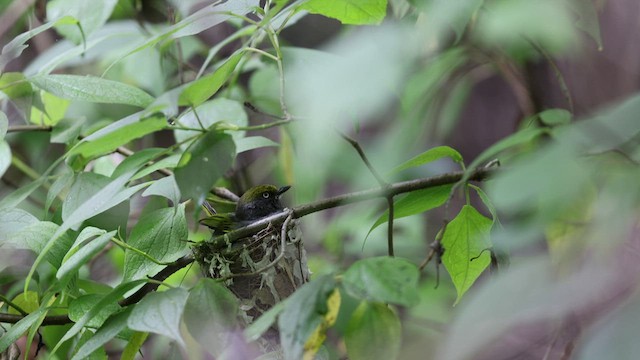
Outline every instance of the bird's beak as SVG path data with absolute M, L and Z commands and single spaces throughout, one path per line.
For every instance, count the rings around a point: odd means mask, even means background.
M 283 186 L 277 190 L 277 196 L 278 198 L 284 193 L 292 187 L 290 186 Z

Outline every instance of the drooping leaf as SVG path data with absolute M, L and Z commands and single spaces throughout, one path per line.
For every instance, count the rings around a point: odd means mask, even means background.
M 335 281 L 332 276 L 326 275 L 305 284 L 301 287 L 287 300 L 287 304 L 283 311 L 279 314 L 278 323 L 280 331 L 280 339 L 284 354 L 285 359 L 290 360 L 302 358 L 305 343 L 321 323 L 329 310 L 327 303 L 328 298 L 333 292 L 335 288 Z
M 450 196 L 451 185 L 442 185 L 440 186 L 414 191 L 394 202 L 394 219 L 397 219 L 425 212 L 438 207 L 444 204 Z M 380 225 L 388 221 L 388 209 L 375 222 L 367 234 L 367 238 L 371 232 Z
M 198 207 L 204 200 L 206 195 L 214 184 L 230 167 L 234 158 L 235 152 L 235 145 L 229 135 L 217 132 L 208 132 L 189 147 L 182 156 L 179 165 L 174 172 L 177 184 L 183 196 L 189 198 L 193 199 Z
M 187 248 L 186 240 L 188 235 L 185 214 L 185 204 L 181 204 L 174 208 L 164 208 L 153 211 L 142 216 L 132 230 L 129 237 L 128 244 L 147 254 L 158 261 L 165 262 L 173 261 L 183 256 Z M 124 272 L 123 276 L 125 281 L 143 278 L 158 271 L 162 266 L 155 263 L 132 250 L 127 249 L 125 253 Z
M 65 74 L 53 74 L 51 75 L 41 75 L 28 79 L 34 85 L 61 98 L 77 101 L 82 101 L 99 103 L 126 104 L 144 108 L 153 102 L 154 98 L 139 88 L 124 83 L 91 76 L 85 76 Z
M 117 230 L 115 230 L 108 233 L 102 234 L 81 248 L 62 263 L 55 276 L 60 280 L 75 273 L 79 268 L 90 260 L 108 244 L 111 238 L 115 236 Z
M 191 334 L 201 346 L 215 356 L 220 356 L 223 352 L 229 341 L 229 337 L 230 333 L 236 330 L 238 310 L 238 301 L 234 295 L 225 287 L 212 279 L 205 278 L 200 280 L 198 284 L 190 290 L 184 313 L 184 321 L 187 328 Z
M 419 301 L 417 289 L 419 274 L 417 267 L 407 260 L 395 257 L 376 257 L 357 261 L 343 274 L 343 284 L 345 291 L 356 298 L 363 300 L 397 304 L 407 306 L 413 306 Z
M 150 293 L 143 298 L 136 306 L 128 318 L 128 327 L 134 330 L 159 334 L 166 336 L 184 345 L 184 342 L 180 333 L 180 323 L 182 316 L 189 294 L 186 290 L 179 288 L 174 288 L 166 291 Z
M 364 24 L 380 24 L 386 15 L 387 5 L 387 0 L 309 0 L 301 5 L 300 8 L 314 14 L 319 14 L 336 19 L 345 24 L 363 25 Z
M 104 344 L 114 338 L 123 330 L 127 327 L 127 320 L 133 307 L 129 307 L 124 310 L 108 318 L 96 333 L 78 349 L 71 359 L 74 360 L 78 360 L 85 359 L 96 350 L 103 347 Z
M 432 148 L 421 154 L 416 156 L 409 160 L 395 167 L 392 171 L 393 173 L 398 172 L 414 167 L 416 167 L 435 161 L 444 157 L 449 157 L 455 162 L 463 166 L 464 167 L 463 161 L 462 157 L 459 152 L 452 148 L 447 146 L 437 146 L 439 147 Z
M 401 335 L 401 325 L 400 320 L 397 315 L 388 305 L 363 301 L 359 305 L 349 321 L 346 332 L 344 337 L 348 355 L 350 359 L 358 360 L 371 359 L 396 359 L 400 351 L 400 347 L 402 342 Z
M 10 345 L 14 343 L 27 332 L 32 325 L 36 323 L 41 316 L 45 313 L 45 309 L 41 308 L 36 311 L 31 313 L 23 318 L 15 324 L 8 329 L 0 338 L 0 353 L 4 352 Z
M 216 93 L 224 84 L 228 79 L 241 59 L 245 52 L 241 51 L 233 55 L 223 64 L 212 73 L 192 82 L 191 84 L 187 85 L 180 95 L 178 103 L 180 105 L 197 107 Z
M 489 235 L 493 222 L 482 215 L 471 206 L 465 205 L 460 212 L 447 226 L 441 241 L 445 251 L 442 257 L 442 262 L 450 275 L 457 291 L 456 304 L 490 263 L 490 256 L 486 249 L 491 247 Z
M 69 305 L 68 311 L 68 315 L 71 320 L 75 322 L 78 321 L 99 302 L 103 299 L 103 295 L 99 294 L 87 294 L 72 300 Z M 107 304 L 87 322 L 86 326 L 96 328 L 102 326 L 106 319 L 115 313 L 121 310 L 121 308 L 116 301 L 114 301 Z

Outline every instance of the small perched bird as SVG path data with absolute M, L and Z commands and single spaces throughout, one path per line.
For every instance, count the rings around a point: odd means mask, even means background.
M 212 208 L 207 208 L 209 216 L 200 220 L 200 223 L 214 230 L 214 234 L 222 234 L 247 225 L 257 220 L 278 212 L 284 209 L 280 201 L 281 195 L 288 190 L 291 186 L 286 186 L 278 188 L 273 185 L 259 185 L 248 190 L 241 196 L 237 203 L 235 212 L 216 214 Z

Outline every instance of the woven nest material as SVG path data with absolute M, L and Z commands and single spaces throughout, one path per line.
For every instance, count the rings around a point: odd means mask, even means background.
M 271 225 L 254 235 L 220 245 L 206 242 L 200 244 L 194 248 L 194 256 L 201 266 L 204 276 L 216 279 L 223 279 L 227 287 L 237 296 L 241 303 L 241 309 L 245 315 L 245 322 L 250 323 L 260 315 L 290 295 L 299 287 L 308 281 L 309 275 L 306 259 L 306 254 L 302 242 L 302 236 L 297 220 L 289 222 L 283 254 L 281 237 L 282 229 Z M 273 262 L 280 256 L 279 262 Z

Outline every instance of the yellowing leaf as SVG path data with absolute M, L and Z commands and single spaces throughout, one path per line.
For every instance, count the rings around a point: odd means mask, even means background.
M 327 299 L 328 312 L 324 316 L 324 318 L 304 345 L 304 349 L 303 360 L 312 360 L 326 338 L 326 332 L 328 328 L 334 325 L 339 311 L 341 300 L 339 289 L 334 289 L 330 296 Z

